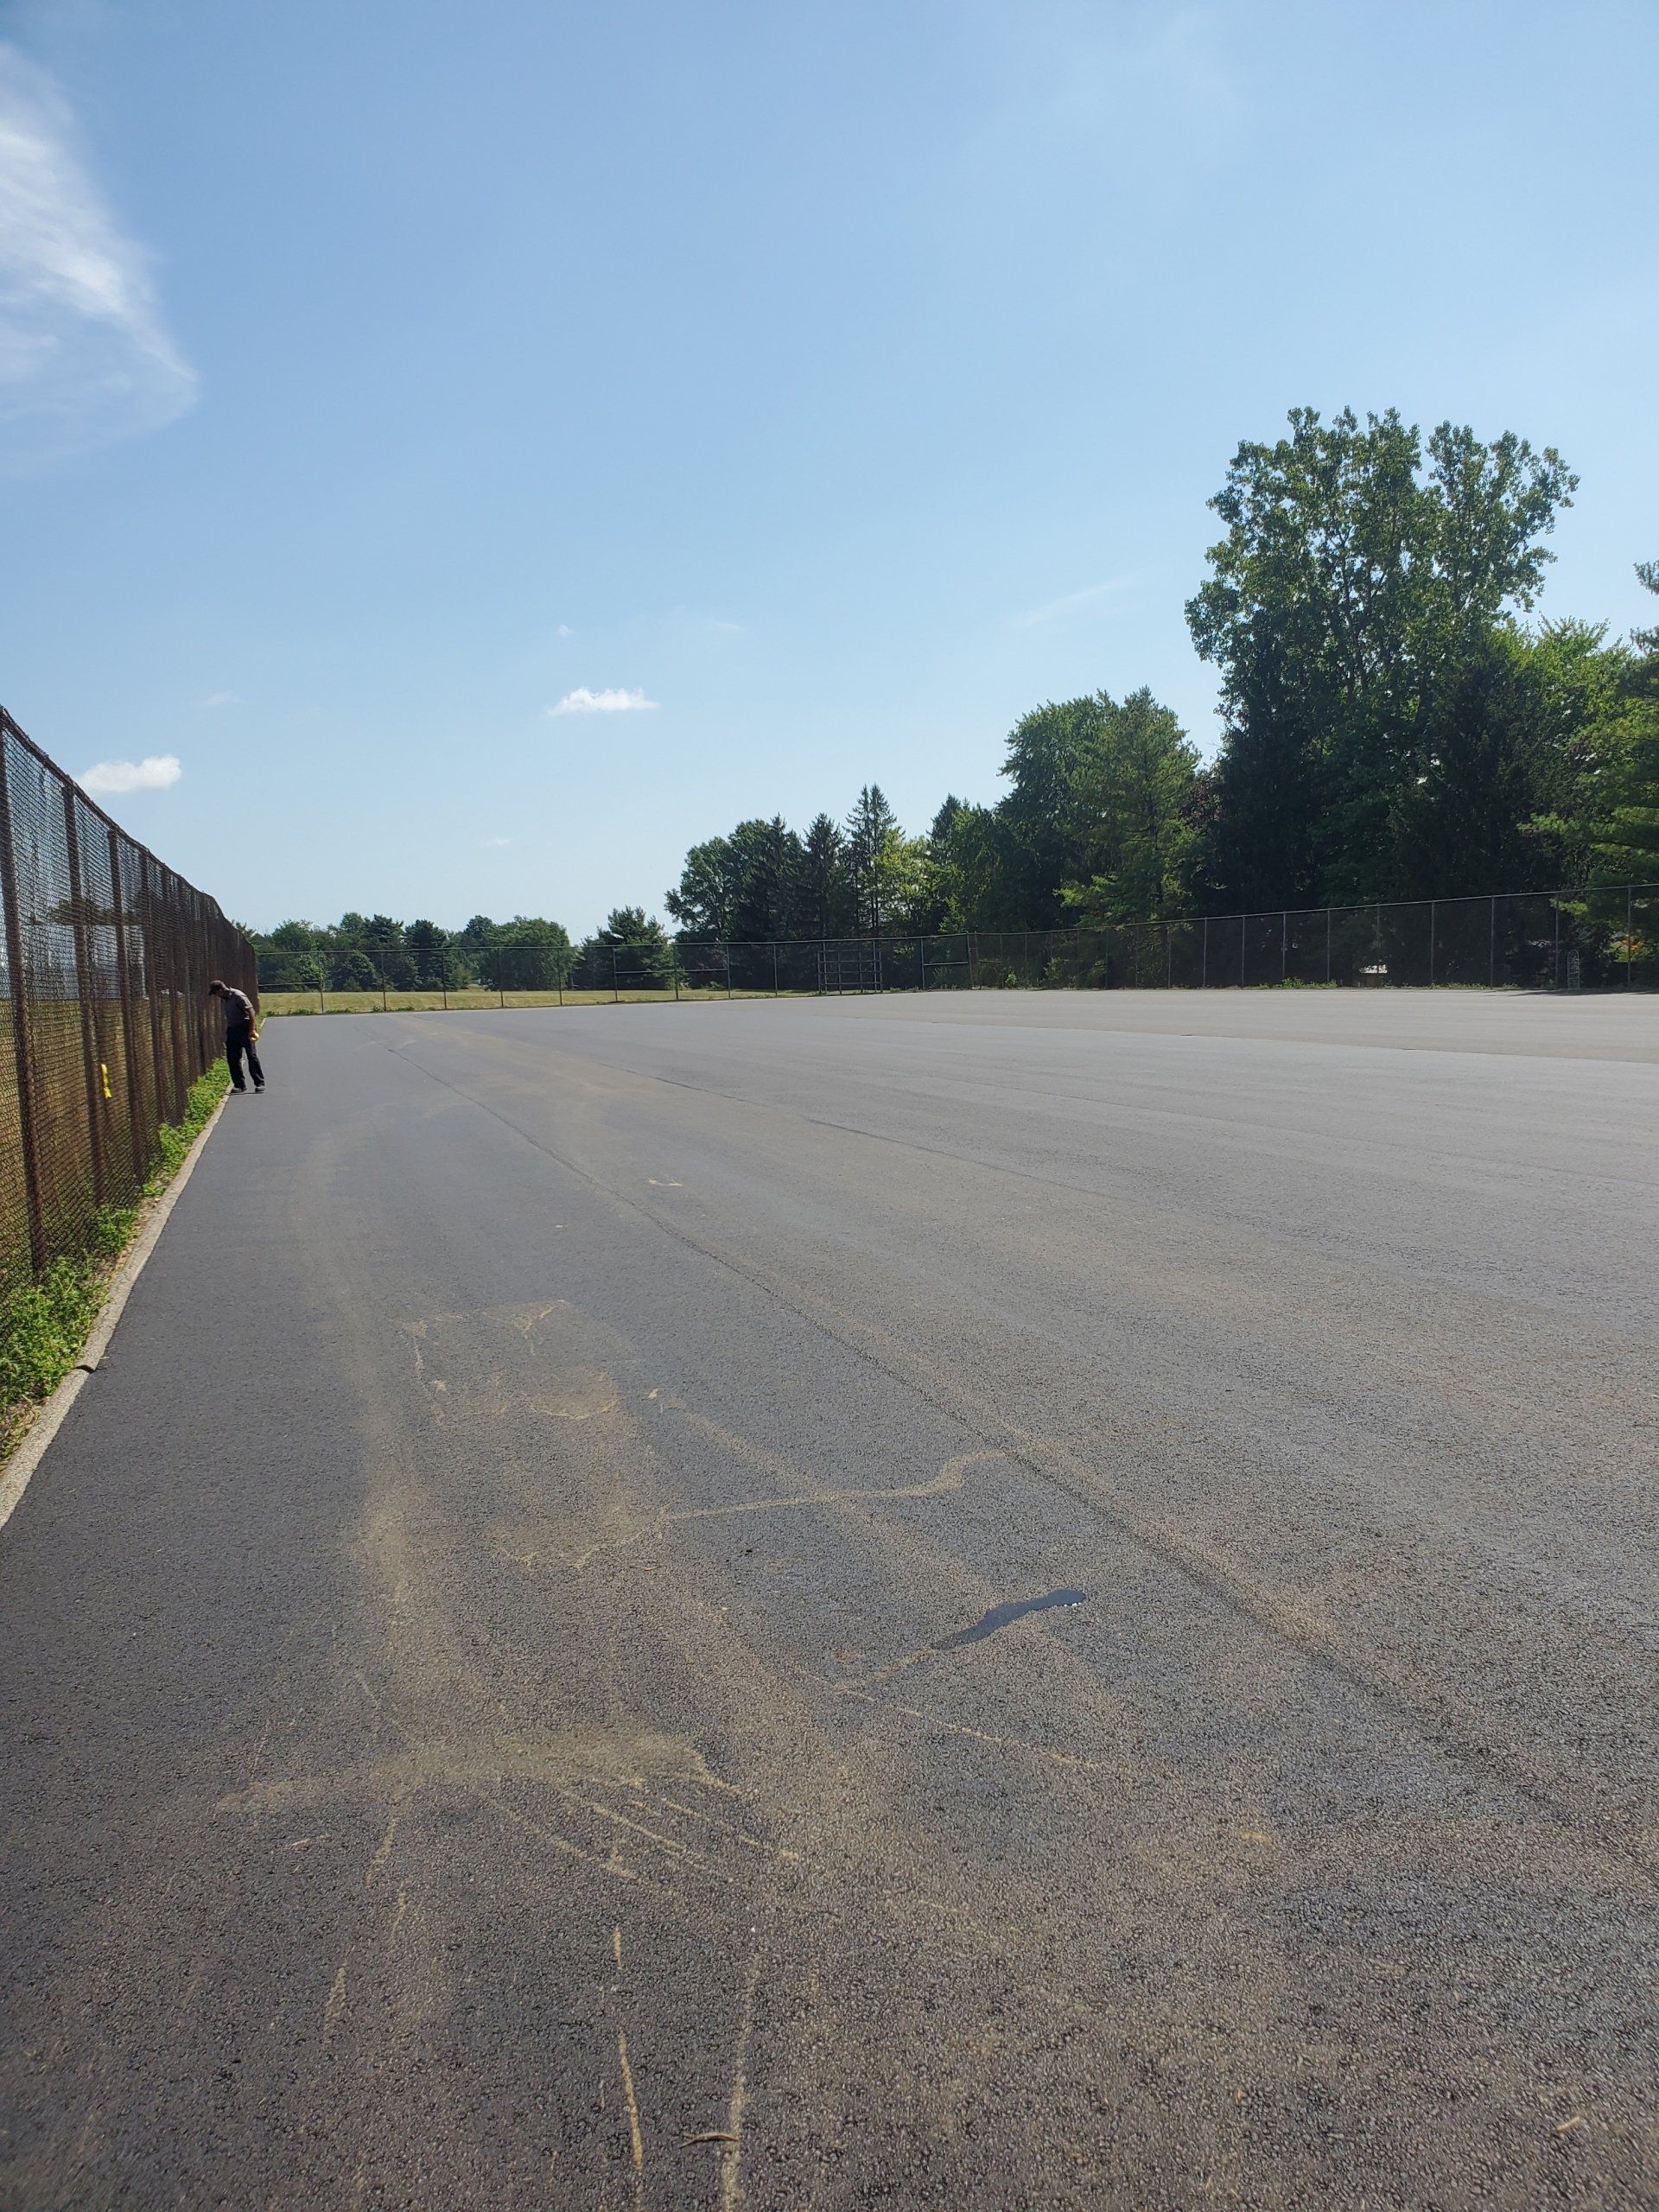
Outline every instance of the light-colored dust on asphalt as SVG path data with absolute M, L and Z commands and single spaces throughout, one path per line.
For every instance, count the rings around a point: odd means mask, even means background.
M 1659 1219 L 1659 1009 L 1500 1005 L 1430 1001 L 1014 999 L 439 1017 L 285 1028 L 293 1121 L 226 1164 L 278 1186 L 252 1314 L 268 1338 L 303 1323 L 331 1396 L 272 1443 L 265 1478 L 339 1502 L 339 1540 L 306 1569 L 302 1513 L 263 1599 L 302 1679 L 222 1787 L 173 1780 L 202 1838 L 204 1895 L 237 1894 L 243 1928 L 287 1901 L 289 1942 L 264 1948 L 216 1922 L 193 1989 L 203 2080 L 232 2030 L 259 2091 L 217 2120 L 207 2177 L 252 2202 L 287 2155 L 308 2203 L 780 2206 L 1634 2207 L 1653 2202 L 1656 1835 L 1651 1720 Z M 122 1859 L 111 1876 L 131 1926 L 157 1925 L 142 1853 Z M 60 1935 L 73 1980 L 103 1940 L 73 1916 Z M 107 2078 L 90 2202 L 113 2187 Z M 26 2171 L 58 2186 L 72 2162 L 48 2133 Z M 140 1986 L 161 1974 L 158 1932 L 124 1966 Z M 225 1519 L 207 1460 L 197 1521 Z

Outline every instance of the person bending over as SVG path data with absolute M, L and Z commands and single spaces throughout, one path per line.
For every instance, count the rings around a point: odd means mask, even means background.
M 240 1093 L 246 1090 L 243 1065 L 245 1053 L 256 1092 L 264 1092 L 264 1080 L 256 1046 L 254 1008 L 251 1001 L 244 992 L 215 978 L 209 985 L 209 993 L 223 1001 L 226 1026 L 226 1052 L 233 1090 Z

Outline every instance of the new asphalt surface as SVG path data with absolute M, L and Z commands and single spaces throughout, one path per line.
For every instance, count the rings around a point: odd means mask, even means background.
M 952 2208 L 1626 2208 L 1659 2204 L 1655 1661 L 1659 1636 L 1659 1002 L 1382 993 L 944 997 L 289 1020 L 267 1032 L 268 1094 L 232 1100 L 94 1376 L 0 1537 L 0 2206 L 10 2207 Z

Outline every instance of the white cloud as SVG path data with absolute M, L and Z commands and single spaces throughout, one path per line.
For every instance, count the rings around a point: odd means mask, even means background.
M 580 686 L 568 693 L 546 712 L 552 716 L 578 714 L 613 713 L 655 709 L 659 703 L 646 697 L 643 690 L 607 689 L 597 691 Z
M 122 232 L 81 161 L 73 118 L 50 79 L 8 44 L 0 43 L 0 461 L 14 467 L 32 465 L 115 437 L 160 428 L 187 410 L 195 397 L 196 378 L 168 332 L 156 297 L 144 250 Z
M 78 779 L 82 789 L 92 795 L 114 795 L 169 788 L 179 781 L 182 774 L 181 763 L 175 754 L 146 757 L 140 761 L 109 761 L 98 764 L 83 772 Z
M 232 690 L 224 690 L 211 692 L 204 696 L 198 703 L 204 709 L 214 709 L 238 702 L 240 696 Z
M 562 622 L 556 626 L 555 635 L 561 639 L 568 639 L 574 636 L 575 632 L 571 626 Z
M 488 838 L 485 842 L 486 847 L 493 849 L 503 849 L 510 847 L 512 842 L 512 839 L 503 835 Z
M 1066 620 L 1129 588 L 1135 579 L 1125 575 L 1077 590 L 1015 617 L 1017 626 L 1037 626 Z

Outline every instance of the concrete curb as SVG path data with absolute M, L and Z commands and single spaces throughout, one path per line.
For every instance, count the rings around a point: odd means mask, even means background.
M 226 1092 L 196 1139 L 172 1180 L 156 1200 L 111 1280 L 105 1300 L 89 1334 L 79 1361 L 43 1404 L 39 1414 L 10 1458 L 0 1469 L 0 1529 L 8 1522 L 81 1389 L 101 1362 L 128 1299 L 197 1162 L 231 1093 Z

